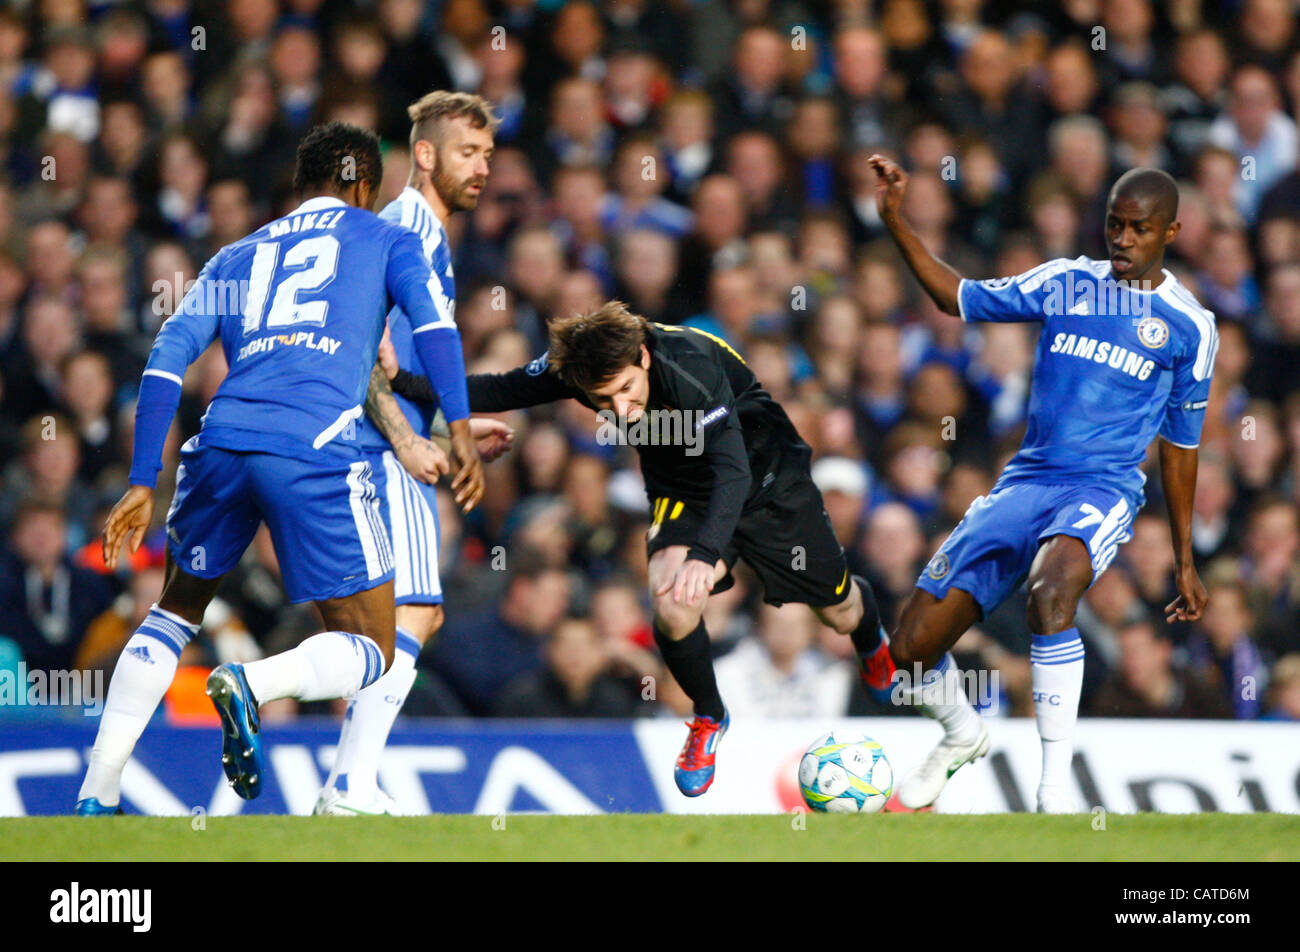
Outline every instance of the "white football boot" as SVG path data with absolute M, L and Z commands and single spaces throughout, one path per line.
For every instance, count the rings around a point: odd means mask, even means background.
M 1037 812 L 1044 814 L 1075 814 L 1089 812 L 1074 790 L 1068 787 L 1040 785 L 1037 791 Z
M 403 815 L 393 798 L 382 790 L 377 789 L 374 797 L 366 801 L 360 801 L 348 793 L 339 791 L 334 787 L 326 787 L 321 793 L 313 810 L 313 815 L 348 816 L 398 816 Z
M 909 810 L 917 810 L 931 805 L 939 796 L 950 777 L 963 766 L 987 754 L 990 746 L 990 737 L 986 726 L 981 722 L 979 736 L 975 742 L 966 745 L 950 742 L 946 738 L 938 744 L 921 765 L 908 774 L 898 786 L 898 802 Z

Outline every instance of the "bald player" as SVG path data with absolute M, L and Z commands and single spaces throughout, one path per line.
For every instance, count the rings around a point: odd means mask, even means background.
M 1073 743 L 1085 653 L 1074 618 L 1078 601 L 1130 536 L 1131 521 L 1144 502 L 1142 463 L 1149 443 L 1158 436 L 1161 477 L 1176 558 L 1177 598 L 1166 607 L 1168 621 L 1199 619 L 1208 597 L 1193 565 L 1191 522 L 1199 440 L 1218 343 L 1214 317 L 1162 266 L 1166 248 L 1179 232 L 1177 187 L 1170 175 L 1155 169 L 1132 169 L 1117 180 L 1109 195 L 1105 228 L 1109 260 L 1055 259 L 1018 276 L 980 281 L 966 279 L 928 251 L 899 212 L 909 179 L 895 162 L 876 154 L 870 160 L 878 176 L 877 201 L 881 217 L 918 280 L 940 309 L 965 321 L 1042 322 L 1032 382 L 1027 433 L 989 495 L 978 498 L 921 574 L 890 639 L 890 655 L 900 672 L 921 671 L 921 679 L 904 679 L 895 694 L 944 726 L 944 738 L 924 763 L 899 784 L 899 802 L 912 810 L 932 804 L 954 772 L 989 751 L 989 732 L 965 695 L 949 650 L 966 630 L 986 616 L 1028 579 L 1033 695 L 1044 760 L 1037 800 L 1038 812 L 1065 813 L 1084 809 L 1070 780 Z

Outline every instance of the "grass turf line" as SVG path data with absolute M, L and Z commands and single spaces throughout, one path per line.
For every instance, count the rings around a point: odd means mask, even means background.
M 358 818 L 255 816 L 206 818 L 206 830 L 193 830 L 190 816 L 170 818 L 127 817 L 107 818 L 45 817 L 0 819 L 0 860 L 82 861 L 381 860 L 747 860 L 880 860 L 881 843 L 890 843 L 889 858 L 901 860 L 1241 860 L 1300 860 L 1300 816 L 1279 814 L 1106 815 L 1106 830 L 1094 830 L 1092 815 L 1042 816 L 1027 814 L 963 816 L 947 815 L 804 816 L 805 829 L 798 829 L 793 815 L 623 815 L 588 816 L 504 816 L 504 829 L 495 829 L 491 816 L 450 816 Z

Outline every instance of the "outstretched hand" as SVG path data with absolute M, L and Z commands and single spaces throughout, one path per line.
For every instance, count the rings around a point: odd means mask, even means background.
M 152 520 L 154 504 L 154 490 L 148 487 L 135 485 L 130 487 L 111 511 L 106 521 L 101 540 L 104 563 L 111 572 L 116 570 L 122 545 L 126 541 L 132 554 L 138 551 Z
M 869 156 L 868 161 L 877 174 L 876 195 L 877 206 L 883 220 L 888 221 L 900 213 L 902 201 L 909 181 L 907 173 L 894 161 L 878 153 Z

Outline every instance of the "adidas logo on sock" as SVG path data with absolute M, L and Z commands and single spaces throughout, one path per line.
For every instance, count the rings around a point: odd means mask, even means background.
M 127 653 L 137 658 L 146 663 L 151 664 L 155 663 L 151 657 L 147 646 L 140 645 L 127 649 Z

